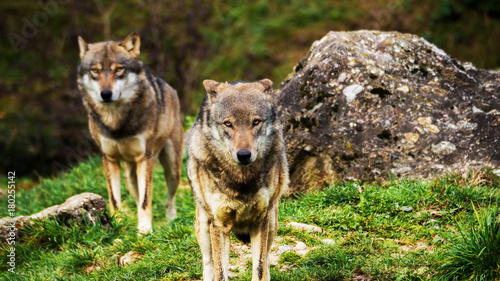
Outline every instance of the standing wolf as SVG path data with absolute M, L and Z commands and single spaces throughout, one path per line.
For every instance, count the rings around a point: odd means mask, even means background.
M 281 126 L 272 103 L 272 81 L 266 79 L 251 83 L 220 83 L 207 79 L 203 83 L 207 93 L 192 131 L 188 148 L 188 176 L 196 201 L 196 233 L 203 257 L 203 280 L 227 280 L 229 261 L 230 230 L 243 240 L 250 238 L 253 261 L 253 280 L 270 280 L 268 255 L 277 231 L 277 218 L 279 198 L 288 185 L 288 171 L 286 155 Z
M 137 203 L 138 211 L 138 228 L 140 233 L 151 233 L 152 209 L 152 175 L 154 160 L 158 156 L 164 169 L 168 190 L 168 197 L 166 201 L 166 215 L 169 220 L 176 218 L 175 195 L 180 179 L 183 132 L 180 117 L 179 101 L 175 90 L 159 78 L 152 75 L 145 69 L 140 57 L 140 36 L 136 33 L 131 33 L 122 41 L 111 41 L 88 44 L 80 37 L 78 38 L 81 62 L 78 68 L 78 86 L 83 98 L 83 102 L 88 112 L 89 124 L 91 134 L 103 154 L 103 166 L 108 185 L 111 214 L 121 207 L 120 182 L 120 160 L 123 164 L 127 188 Z

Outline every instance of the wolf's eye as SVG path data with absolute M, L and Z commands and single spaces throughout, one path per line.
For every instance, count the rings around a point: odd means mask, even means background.
M 227 127 L 232 127 L 232 123 L 229 121 L 225 121 L 223 124 Z
M 124 67 L 117 67 L 115 70 L 116 73 L 120 73 L 124 71 Z
M 253 121 L 253 125 L 255 126 L 261 123 L 262 121 L 258 119 L 257 119 Z
M 99 74 L 99 69 L 94 68 L 89 71 L 93 74 Z

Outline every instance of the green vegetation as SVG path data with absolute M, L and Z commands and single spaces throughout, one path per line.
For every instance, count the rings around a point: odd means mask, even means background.
M 463 275 L 475 280 L 492 280 L 499 278 L 499 260 L 500 238 L 498 216 L 500 193 L 498 177 L 489 169 L 471 173 L 464 176 L 455 174 L 432 180 L 396 180 L 382 184 L 334 183 L 320 190 L 281 199 L 278 236 L 273 249 L 274 255 L 280 246 L 287 245 L 295 246 L 298 241 L 304 242 L 310 250 L 305 256 L 292 251 L 284 252 L 276 258 L 271 268 L 272 280 L 350 280 L 354 278 L 369 278 L 373 280 L 462 280 Z M 89 222 L 81 225 L 63 226 L 51 221 L 39 222 L 27 231 L 28 242 L 16 246 L 16 275 L 7 272 L 6 248 L 0 255 L 1 280 L 189 280 L 200 279 L 202 271 L 201 256 L 194 232 L 194 202 L 185 178 L 177 196 L 178 218 L 170 224 L 166 223 L 163 206 L 166 195 L 161 166 L 154 171 L 154 234 L 138 238 L 136 227 L 137 220 L 135 204 L 123 186 L 126 210 L 112 218 L 113 228 L 107 229 Z M 52 205 L 62 203 L 70 196 L 89 191 L 108 197 L 100 159 L 92 158 L 57 178 L 44 180 L 38 186 L 28 189 L 17 189 L 17 215 L 28 215 Z M 238 280 L 251 280 L 251 273 L 243 249 L 232 247 L 231 261 Z M 286 225 L 292 221 L 316 225 L 323 229 L 322 234 L 300 231 Z M 129 265 L 119 266 L 120 257 L 133 250 L 140 258 Z M 322 239 L 332 239 L 336 244 L 326 244 Z M 0 215 L 5 216 L 7 211 L 2 207 Z M 232 245 L 241 245 L 234 237 Z
M 458 228 L 460 236 L 452 241 L 448 251 L 443 256 L 443 260 L 438 270 L 441 280 L 458 280 L 462 279 L 473 280 L 500 280 L 500 214 L 498 207 L 488 210 L 483 210 L 479 215 L 476 211 L 476 219 L 472 225 L 462 223 L 458 224 Z
M 184 115 L 195 115 L 204 93 L 201 81 L 208 78 L 223 81 L 272 79 L 276 87 L 307 52 L 313 42 L 320 39 L 329 31 L 345 31 L 363 29 L 406 32 L 423 36 L 446 52 L 462 61 L 470 61 L 479 68 L 497 69 L 500 65 L 500 57 L 496 38 L 500 38 L 500 7 L 496 0 L 441 0 L 437 1 L 393 0 L 339 0 L 335 1 L 321 0 L 265 0 L 210 1 L 206 0 L 164 1 L 101 0 L 97 1 L 42 1 L 20 0 L 0 2 L 2 43 L 0 47 L 0 87 L 2 91 L 0 100 L 0 174 L 12 169 L 25 176 L 51 176 L 86 158 L 89 152 L 97 150 L 88 137 L 87 118 L 75 83 L 76 69 L 79 62 L 77 36 L 81 36 L 88 42 L 122 39 L 133 30 L 141 34 L 141 57 L 152 72 L 164 79 L 178 91 Z

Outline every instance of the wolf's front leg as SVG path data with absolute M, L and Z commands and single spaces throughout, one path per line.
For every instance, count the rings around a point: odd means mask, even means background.
M 152 178 L 153 166 L 154 162 L 152 156 L 137 163 L 137 167 L 138 189 L 139 193 L 138 210 L 138 226 L 139 234 L 146 234 L 152 232 L 152 194 L 153 182 Z
M 228 279 L 229 258 L 230 250 L 229 248 L 230 244 L 230 227 L 221 225 L 222 223 L 213 220 L 210 224 L 210 234 L 212 249 L 213 262 L 214 264 L 215 280 L 220 281 L 227 281 Z
M 124 174 L 127 188 L 137 204 L 139 200 L 138 188 L 137 183 L 137 170 L 136 163 L 134 162 L 123 162 Z
M 256 227 L 250 229 L 251 249 L 253 264 L 252 281 L 270 280 L 269 263 L 268 257 L 271 246 L 269 243 L 273 244 L 272 243 L 269 238 L 270 218 L 270 213 L 274 210 L 269 210 L 263 221 Z
M 120 181 L 120 166 L 119 162 L 108 158 L 104 154 L 103 159 L 103 167 L 105 175 L 107 182 L 108 192 L 110 204 L 110 210 L 112 216 L 117 210 L 121 208 L 121 204 Z

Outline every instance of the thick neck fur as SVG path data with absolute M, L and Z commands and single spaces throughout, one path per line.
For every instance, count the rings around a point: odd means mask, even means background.
M 148 118 L 147 117 L 151 110 L 155 110 L 154 98 L 151 93 L 154 92 L 153 86 L 145 82 L 148 81 L 143 79 L 133 99 L 127 102 L 122 102 L 118 101 L 110 104 L 95 103 L 93 99 L 84 97 L 83 99 L 89 115 L 89 119 L 96 123 L 102 134 L 112 138 L 118 139 L 139 134 L 145 127 L 144 125 Z

